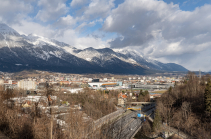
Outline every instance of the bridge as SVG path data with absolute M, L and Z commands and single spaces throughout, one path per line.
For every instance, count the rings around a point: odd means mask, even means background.
M 129 110 L 136 110 L 134 111 L 139 110 L 140 110 L 140 112 L 143 107 L 142 105 L 138 105 L 140 106 L 136 106 L 127 108 Z
M 101 132 L 105 138 L 116 139 L 123 139 L 121 138 L 128 139 L 132 139 L 141 128 L 144 121 L 144 117 L 138 118 L 137 119 L 137 114 L 140 113 L 144 114 L 147 117 L 151 116 L 154 112 L 155 107 L 155 103 L 152 103 L 152 105 L 142 106 L 138 106 L 129 108 L 126 113 L 122 112 L 125 111 L 122 109 L 115 112 L 95 121 L 94 123 L 90 125 L 88 133 L 86 136 L 86 137 L 91 138 L 92 135 L 94 131 L 98 131 L 104 124 L 108 126 L 108 127 L 101 131 Z M 97 133 L 93 136 L 98 136 L 100 132 L 94 132 Z M 108 125 L 105 123 L 109 123 L 109 125 Z M 140 111 L 137 110 L 142 110 Z
M 137 119 L 137 114 L 140 113 L 138 110 L 142 110 L 141 111 L 142 114 L 146 115 L 145 119 L 146 118 L 152 122 L 153 122 L 155 107 L 155 103 L 153 102 L 130 102 L 129 103 L 147 104 L 151 104 L 152 105 L 139 106 L 128 108 L 128 109 L 127 113 L 126 113 L 117 119 L 110 123 L 107 129 L 102 131 L 104 135 L 106 138 L 115 139 L 123 139 L 121 138 L 128 139 L 132 139 L 142 127 L 144 121 L 144 117 L 140 118 L 138 117 Z M 106 118 L 107 120 L 102 120 L 104 124 L 109 118 L 117 117 L 112 114 L 110 114 L 112 115 Z M 184 138 L 186 139 L 187 137 L 188 136 L 181 132 L 180 132 L 179 136 Z M 103 125 L 98 123 L 100 122 L 96 122 L 97 126 L 96 124 L 95 128 L 99 128 Z M 172 128 L 170 128 L 170 131 L 174 133 L 177 133 L 177 130 Z M 115 113 L 119 116 L 124 111 L 120 110 L 117 114 L 117 112 Z M 169 127 L 165 127 L 163 128 L 168 128 L 169 130 Z M 136 110 L 134 109 L 138 109 Z
M 128 102 L 125 104 L 155 104 L 155 102 Z

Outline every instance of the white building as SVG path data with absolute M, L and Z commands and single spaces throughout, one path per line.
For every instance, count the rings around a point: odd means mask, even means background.
M 4 84 L 4 80 L 2 79 L 0 79 L 0 85 Z
M 13 80 L 8 80 L 8 84 L 12 84 L 13 82 Z
M 36 82 L 34 81 L 25 80 L 22 80 L 18 81 L 18 87 L 22 89 L 27 90 L 35 89 L 36 87 Z
M 104 78 L 103 81 L 108 81 L 108 79 L 106 78 Z
M 90 82 L 92 83 L 88 83 L 91 88 L 96 89 L 105 88 L 110 87 L 114 87 L 118 84 L 115 82 Z
M 77 94 L 81 91 L 83 91 L 83 88 L 76 88 L 72 89 L 66 89 L 72 93 L 76 93 Z
M 125 100 L 122 98 L 118 98 L 118 105 L 121 106 L 119 105 L 124 105 L 125 104 Z

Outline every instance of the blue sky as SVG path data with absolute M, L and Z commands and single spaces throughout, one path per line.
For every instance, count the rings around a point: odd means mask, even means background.
M 211 22 L 211 0 L 15 0 L 0 0 L 0 21 L 7 24 L 16 30 L 21 34 L 27 35 L 32 33 L 49 38 L 53 38 L 71 45 L 77 48 L 81 49 L 89 47 L 100 48 L 107 47 L 117 49 L 134 49 L 142 53 L 146 56 L 165 62 L 171 62 L 180 64 L 191 70 L 200 70 L 207 71 L 211 70 L 211 54 L 211 30 L 210 26 Z
M 169 3 L 173 2 L 174 4 L 178 4 L 181 10 L 189 11 L 193 11 L 195 8 L 203 6 L 205 4 L 211 4 L 211 1 L 209 0 L 164 0 L 164 2 Z

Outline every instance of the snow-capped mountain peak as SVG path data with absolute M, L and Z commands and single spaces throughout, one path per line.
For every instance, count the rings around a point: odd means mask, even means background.
M 34 34 L 30 34 L 27 36 L 24 35 L 24 37 L 27 42 L 32 44 L 36 46 L 50 45 L 55 46 L 59 48 L 64 47 L 75 48 L 71 46 L 70 45 L 63 42 L 60 42 L 54 39 L 50 39 L 45 37 Z
M 48 44 L 50 44 L 48 45 L 58 46 L 49 39 L 41 36 L 39 36 L 35 34 L 29 34 L 29 35 L 24 37 L 27 42 L 32 44 L 36 46 L 40 46 Z
M 11 28 L 7 25 L 3 23 L 0 23 L 0 34 L 5 35 L 12 35 L 19 36 L 20 34 L 18 32 Z
M 176 71 L 185 71 L 186 69 L 182 66 L 171 63 L 167 64 L 162 63 L 158 61 L 144 57 L 141 53 L 135 50 L 129 49 L 113 49 L 109 48 L 97 49 L 91 47 L 84 49 L 78 49 L 67 44 L 63 42 L 60 42 L 54 39 L 51 39 L 34 34 L 24 35 L 19 35 L 19 33 L 5 24 L 0 24 L 0 70 L 13 70 L 34 69 L 42 69 L 47 70 L 64 72 L 85 73 L 90 73 L 101 72 L 108 73 L 143 74 L 147 70 L 163 70 L 172 71 L 176 69 Z M 17 66 L 17 64 L 28 65 L 25 67 Z
M 113 49 L 114 51 L 122 54 L 129 55 L 138 56 L 143 57 L 143 54 L 142 53 L 137 51 L 138 50 L 130 49 Z

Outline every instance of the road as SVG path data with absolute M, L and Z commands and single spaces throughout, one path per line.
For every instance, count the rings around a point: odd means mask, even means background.
M 136 118 L 137 114 L 141 112 L 139 111 L 132 111 L 132 112 L 114 122 L 115 123 L 111 124 L 107 130 L 107 131 L 102 132 L 105 134 L 106 138 L 119 139 L 123 139 L 121 138 L 128 139 L 129 139 L 133 137 L 138 131 L 142 125 L 143 121 L 144 123 L 144 118 Z M 146 115 L 151 115 L 149 114 L 153 113 L 155 105 L 153 104 L 154 105 L 150 105 L 143 107 L 142 108 L 142 113 Z

